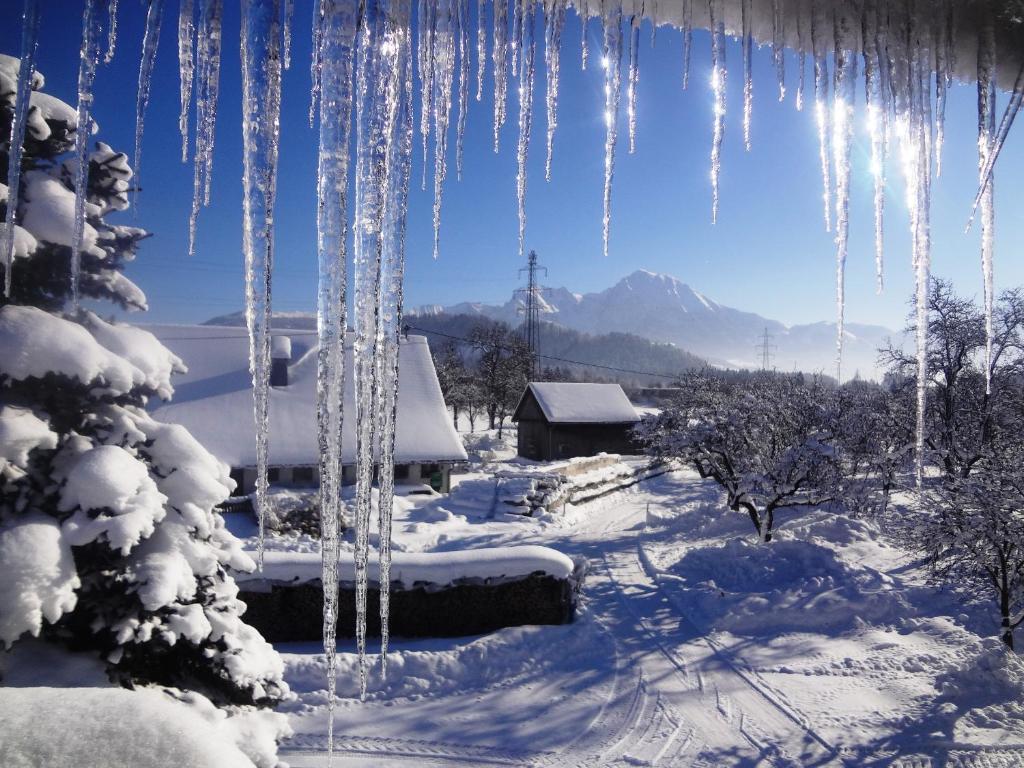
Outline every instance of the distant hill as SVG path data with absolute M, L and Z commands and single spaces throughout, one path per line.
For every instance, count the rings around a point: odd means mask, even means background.
M 655 342 L 633 334 L 624 333 L 590 334 L 545 322 L 541 329 L 540 352 L 548 357 L 540 359 L 541 367 L 559 369 L 574 378 L 592 381 L 610 381 L 632 386 L 645 386 L 671 383 L 673 377 L 686 370 L 705 367 L 708 362 L 672 344 Z M 405 318 L 414 333 L 421 333 L 427 337 L 432 349 L 438 350 L 453 337 L 465 339 L 474 328 L 482 323 L 497 322 L 480 315 L 435 313 Z M 592 366 L 567 363 L 565 359 L 626 370 L 615 371 Z M 625 371 L 644 371 L 665 375 L 647 376 Z
M 829 322 L 790 326 L 759 315 L 719 304 L 672 276 L 639 269 L 604 291 L 585 294 L 575 293 L 566 288 L 553 289 L 543 294 L 542 319 L 560 326 L 595 335 L 615 333 L 631 334 L 658 342 L 667 342 L 715 364 L 741 368 L 759 367 L 761 360 L 756 348 L 765 329 L 772 337 L 774 365 L 783 370 L 834 372 L 836 324 Z M 877 350 L 891 337 L 899 339 L 900 335 L 882 326 L 847 323 L 844 340 L 844 375 L 852 376 L 856 370 L 864 377 L 877 377 Z M 502 305 L 466 302 L 446 307 L 430 305 L 406 311 L 411 322 L 422 323 L 425 318 L 440 314 L 485 317 L 517 325 L 521 320 L 521 298 L 514 297 Z

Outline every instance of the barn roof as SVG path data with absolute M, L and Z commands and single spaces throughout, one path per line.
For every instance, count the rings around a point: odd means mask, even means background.
M 549 382 L 531 382 L 522 397 L 513 417 L 513 421 L 518 421 L 521 408 L 531 393 L 549 423 L 632 423 L 640 421 L 636 411 L 619 384 Z
M 245 328 L 220 326 L 166 326 L 147 327 L 170 349 L 188 365 L 188 373 L 174 378 L 175 394 L 172 402 L 154 405 L 153 416 L 160 420 L 185 426 L 213 454 L 233 467 L 255 466 L 256 448 L 251 379 L 248 368 L 248 340 Z M 400 365 L 395 454 L 396 463 L 459 461 L 467 459 L 461 440 L 454 429 L 440 390 L 426 338 L 412 335 L 401 342 L 399 355 Z M 315 332 L 300 330 L 274 330 L 274 335 L 289 338 L 292 356 L 288 387 L 271 387 L 269 457 L 272 466 L 314 466 L 319 459 L 316 401 L 317 344 Z M 346 377 L 342 450 L 344 463 L 353 463 L 355 451 L 354 407 L 354 380 L 352 374 L 352 347 L 348 342 L 345 355 Z M 274 347 L 283 351 L 285 345 L 279 342 Z

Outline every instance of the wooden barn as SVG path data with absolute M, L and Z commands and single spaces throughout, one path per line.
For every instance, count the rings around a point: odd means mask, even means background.
M 631 454 L 638 451 L 632 436 L 632 429 L 639 420 L 638 414 L 618 384 L 534 382 L 528 385 L 515 410 L 512 419 L 518 426 L 518 454 L 525 458 L 547 461 L 607 453 Z

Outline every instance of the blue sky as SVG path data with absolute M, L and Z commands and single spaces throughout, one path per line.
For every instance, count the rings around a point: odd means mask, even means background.
M 604 127 L 599 25 L 587 26 L 592 55 L 590 69 L 580 72 L 580 21 L 571 13 L 564 32 L 561 97 L 552 182 L 543 181 L 546 119 L 543 103 L 543 58 L 539 50 L 534 125 L 529 164 L 527 244 L 548 268 L 547 284 L 583 292 L 601 290 L 638 267 L 673 274 L 719 302 L 794 324 L 834 318 L 834 246 L 823 226 L 817 139 L 812 111 L 795 111 L 796 56 L 788 56 L 789 96 L 780 105 L 768 48 L 755 50 L 752 152 L 743 151 L 740 44 L 729 41 L 728 109 L 721 178 L 719 224 L 710 224 L 709 152 L 711 140 L 710 45 L 707 33 L 695 32 L 690 90 L 681 89 L 681 33 L 663 27 L 653 49 L 647 24 L 641 37 L 637 153 L 628 155 L 624 91 L 614 190 L 611 253 L 603 257 L 601 239 Z M 240 90 L 237 3 L 226 2 L 225 39 L 211 206 L 201 212 L 196 257 L 187 256 L 187 224 L 191 198 L 192 168 L 179 163 L 176 3 L 168 2 L 143 147 L 140 204 L 134 222 L 154 233 L 128 272 L 150 296 L 149 321 L 192 323 L 242 306 Z M 470 100 L 463 181 L 455 180 L 453 112 L 440 260 L 432 259 L 432 180 L 424 193 L 416 183 L 410 197 L 406 305 L 467 300 L 504 301 L 517 284 L 519 266 L 515 188 L 516 99 L 512 88 L 500 155 L 492 150 L 492 72 L 488 61 L 483 101 Z M 293 64 L 284 81 L 274 306 L 281 310 L 311 309 L 315 300 L 315 206 L 316 132 L 308 127 L 310 1 L 296 2 Z M 867 143 L 859 122 L 854 146 L 847 318 L 853 321 L 901 326 L 912 286 L 907 215 L 894 169 L 887 201 L 886 291 L 878 297 L 874 284 L 872 185 L 867 169 Z M 957 85 L 949 100 L 943 173 L 933 188 L 933 272 L 952 279 L 963 293 L 980 295 L 979 231 L 962 232 L 976 188 L 975 88 Z M 135 91 L 143 21 L 141 3 L 122 2 L 117 56 L 97 76 L 95 116 L 101 127 L 99 138 L 130 154 L 133 144 Z M 1002 157 L 997 184 L 996 279 L 998 288 L 1024 284 L 1024 218 L 1018 214 L 1024 186 L 1022 139 L 1013 134 Z M 80 2 L 44 2 L 39 67 L 47 79 L 46 91 L 74 104 Z M 0 52 L 17 53 L 20 33 L 16 24 L 0 24 Z M 412 178 L 420 180 L 422 158 L 417 148 Z

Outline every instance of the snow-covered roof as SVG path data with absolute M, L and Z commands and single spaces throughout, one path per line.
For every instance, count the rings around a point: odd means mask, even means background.
M 150 330 L 189 367 L 189 371 L 174 378 L 175 392 L 173 401 L 155 408 L 153 415 L 157 420 L 184 425 L 212 454 L 233 467 L 250 467 L 256 464 L 256 445 L 246 329 L 236 326 L 149 326 Z M 457 461 L 466 460 L 465 450 L 452 424 L 442 396 L 426 339 L 411 335 L 401 343 L 395 458 L 398 463 Z M 280 330 L 273 334 L 289 337 L 292 354 L 288 386 L 271 388 L 270 397 L 270 463 L 274 466 L 299 466 L 316 465 L 319 455 L 316 409 L 316 333 L 300 330 Z M 346 385 L 344 398 L 343 461 L 354 463 L 355 446 L 352 347 L 346 344 Z
M 636 412 L 619 384 L 551 382 L 532 382 L 528 387 L 516 409 L 516 417 L 528 394 L 532 393 L 548 422 L 555 423 L 630 423 L 640 421 Z

